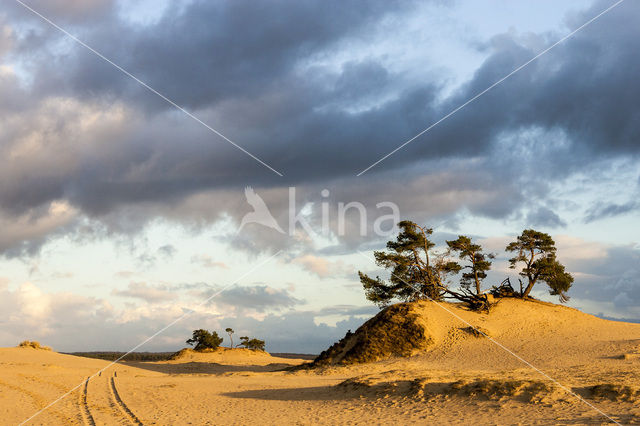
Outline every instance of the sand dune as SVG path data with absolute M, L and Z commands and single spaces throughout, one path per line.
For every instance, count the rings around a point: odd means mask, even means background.
M 187 348 L 177 353 L 169 363 L 177 364 L 187 362 L 199 362 L 216 363 L 228 365 L 274 365 L 278 364 L 287 365 L 298 364 L 306 361 L 302 359 L 282 358 L 273 356 L 266 352 L 262 351 L 256 351 L 243 348 L 236 348 L 230 349 L 225 347 L 221 347 L 213 351 L 195 351 Z
M 425 341 L 415 343 L 412 356 L 399 357 L 379 351 L 376 363 L 345 362 L 337 356 L 317 368 L 283 371 L 283 367 L 299 365 L 304 361 L 273 357 L 265 353 L 237 349 L 203 353 L 187 351 L 172 361 L 119 363 L 86 382 L 87 378 L 110 363 L 28 348 L 0 348 L 0 416 L 6 424 L 18 423 L 78 384 L 76 391 L 33 419 L 33 424 L 260 424 L 336 423 L 371 424 L 391 422 L 406 424 L 431 422 L 467 424 L 605 424 L 609 421 L 599 410 L 622 424 L 640 424 L 640 357 L 640 325 L 606 321 L 563 306 L 505 299 L 489 315 L 471 312 L 452 304 L 442 305 L 447 311 L 429 301 L 404 306 L 405 312 L 412 320 L 411 335 L 422 334 Z M 345 348 L 363 344 L 363 332 L 378 339 L 376 348 L 389 348 L 382 329 L 375 331 L 375 320 L 348 338 L 340 351 L 344 356 Z M 469 332 L 467 322 L 482 329 L 494 340 Z M 389 341 L 396 341 L 400 328 L 390 327 Z M 506 348 L 532 364 L 534 369 L 509 353 Z

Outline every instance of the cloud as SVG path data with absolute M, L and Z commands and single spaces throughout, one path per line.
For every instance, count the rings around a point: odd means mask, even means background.
M 9 51 L 13 45 L 14 41 L 14 34 L 12 28 L 4 22 L 4 20 L 0 16 L 0 57 L 1 59 L 5 52 Z M 7 70 L 3 71 L 7 73 Z
M 477 45 L 485 58 L 465 84 L 443 91 L 448 75 L 431 72 L 419 82 L 406 78 L 406 71 L 391 64 L 402 49 L 391 34 L 384 55 L 347 56 L 351 44 L 380 36 L 381 24 L 390 20 L 401 23 L 416 13 L 415 3 L 373 2 L 364 14 L 359 6 L 333 2 L 272 3 L 258 11 L 251 2 L 193 2 L 169 7 L 157 23 L 137 26 L 117 13 L 113 2 L 94 1 L 82 6 L 60 1 L 34 5 L 82 30 L 83 38 L 107 55 L 286 174 L 280 178 L 154 96 L 99 59 L 76 46 L 61 53 L 58 41 L 64 38 L 14 5 L 8 12 L 19 24 L 27 18 L 34 31 L 14 31 L 4 48 L 13 58 L 27 58 L 19 71 L 33 84 L 20 84 L 13 68 L 0 74 L 1 116 L 0 203 L 11 221 L 60 199 L 89 219 L 102 222 L 112 232 L 130 233 L 159 216 L 188 225 L 239 220 L 245 208 L 240 189 L 249 183 L 261 191 L 279 222 L 287 216 L 286 188 L 292 184 L 312 192 L 331 186 L 336 201 L 394 201 L 408 218 L 454 224 L 460 212 L 496 219 L 523 217 L 543 226 L 562 227 L 566 221 L 548 207 L 550 189 L 574 174 L 616 158 L 638 158 L 637 99 L 640 95 L 637 21 L 640 5 L 625 3 L 531 64 L 358 179 L 354 175 L 560 38 L 558 34 L 499 34 Z M 309 242 L 253 231 L 229 240 L 233 247 L 253 252 L 294 247 L 304 253 Z M 591 8 L 568 16 L 569 26 L 581 24 L 605 7 L 607 2 L 596 2 Z M 55 230 L 46 227 L 31 238 L 36 242 Z M 357 245 L 353 232 L 339 241 Z M 602 210 L 606 214 L 630 207 L 623 205 Z M 23 243 L 11 239 L 2 250 Z M 349 229 L 357 229 L 357 221 L 349 220 Z
M 203 267 L 208 268 L 218 268 L 229 269 L 228 265 L 223 262 L 219 261 L 214 261 L 212 257 L 204 254 L 196 255 L 191 257 L 191 263 L 198 264 Z
M 343 309 L 343 319 L 336 322 L 335 327 L 322 323 L 316 324 L 315 318 L 325 316 L 323 311 L 291 312 L 281 315 L 270 315 L 261 320 L 246 317 L 228 318 L 224 320 L 224 324 L 230 324 L 239 335 L 243 333 L 265 339 L 267 343 L 267 350 L 282 352 L 307 353 L 318 354 L 343 337 L 348 330 L 355 330 L 366 321 L 359 315 L 350 315 L 347 309 Z M 354 306 L 355 312 L 361 312 L 360 308 Z
M 47 241 L 48 237 L 57 233 L 66 233 L 77 217 L 77 211 L 65 201 L 54 201 L 40 208 L 34 208 L 18 216 L 3 213 L 0 207 L 0 229 L 4 230 L 0 234 L 0 251 L 9 256 L 19 256 L 32 254 L 38 251 L 40 246 Z
M 371 2 L 365 14 L 359 7 L 332 0 L 319 5 L 311 1 L 289 2 L 279 1 L 257 8 L 249 0 L 215 2 L 195 1 L 185 5 L 171 4 L 157 23 L 143 28 L 131 28 L 129 23 L 114 16 L 104 16 L 105 22 L 97 32 L 87 28 L 87 41 L 109 57 L 118 58 L 118 62 L 153 87 L 162 88 L 162 92 L 180 104 L 193 109 L 263 93 L 282 85 L 295 71 L 297 65 L 309 56 L 330 48 L 344 38 L 362 31 L 364 27 L 369 28 L 385 16 L 408 9 L 411 3 Z M 47 81 L 60 81 L 61 85 L 55 89 L 44 83 L 42 88 L 50 91 L 62 88 L 76 92 L 99 94 L 109 92 L 164 109 L 170 106 L 154 96 L 148 96 L 146 92 L 89 55 L 80 54 L 71 56 L 62 63 L 67 75 L 49 75 Z M 110 41 L 124 34 L 127 41 L 127 49 Z
M 14 290 L 0 286 L 0 308 L 3 312 L 0 331 L 0 346 L 13 346 L 25 339 L 38 340 L 59 351 L 128 350 L 187 312 L 185 305 L 174 301 L 150 305 L 136 305 L 117 309 L 103 299 L 88 297 L 62 292 L 46 291 L 30 283 L 24 283 Z M 318 353 L 343 336 L 348 329 L 354 330 L 364 322 L 361 315 L 367 315 L 375 307 L 364 307 L 341 305 L 316 311 L 286 312 L 282 314 L 269 313 L 261 319 L 245 315 L 226 314 L 203 307 L 196 310 L 143 346 L 139 350 L 164 351 L 176 351 L 184 346 L 193 329 L 205 328 L 221 332 L 227 327 L 232 326 L 238 335 L 252 335 L 266 340 L 268 351 L 280 352 Z M 241 289 L 226 295 L 235 302 L 239 297 L 247 296 L 258 303 L 265 298 L 282 303 L 284 294 L 257 287 L 257 289 Z M 342 316 L 335 326 L 316 324 L 315 319 L 329 314 Z
M 630 265 L 629 269 L 623 270 L 619 275 L 614 277 L 611 281 L 605 283 L 604 288 L 613 298 L 612 302 L 616 308 L 620 308 L 624 310 L 628 309 L 637 312 L 640 305 L 640 270 L 636 267 Z M 640 253 L 636 256 L 640 261 Z
M 355 275 L 355 270 L 353 266 L 344 264 L 345 263 L 339 260 L 332 262 L 325 258 L 312 255 L 305 255 L 294 259 L 293 258 L 292 263 L 301 265 L 303 269 L 314 274 L 322 279 L 333 277 L 339 277 L 347 275 Z
M 158 303 L 168 301 L 176 298 L 176 294 L 170 291 L 170 289 L 166 286 L 151 286 L 144 282 L 131 282 L 125 290 L 113 290 L 111 294 L 118 296 L 140 299 L 148 303 Z
M 26 4 L 36 11 L 54 21 L 67 24 L 88 24 L 87 20 L 103 18 L 104 20 L 110 14 L 115 12 L 116 1 L 112 0 L 90 0 L 80 1 L 58 0 L 33 0 Z M 17 3 L 7 4 L 5 10 L 13 15 L 17 18 L 35 20 L 39 19 L 30 11 Z
M 601 219 L 613 217 L 629 213 L 640 209 L 640 202 L 633 200 L 622 204 L 612 203 L 602 204 L 594 206 L 587 211 L 585 218 L 585 223 L 590 223 Z
M 592 241 L 587 241 L 581 238 L 561 234 L 554 236 L 554 240 L 558 249 L 558 254 L 563 261 L 579 262 L 590 261 L 597 259 L 603 259 L 609 256 L 609 252 L 610 246 L 605 244 Z
M 170 7 L 157 23 L 137 28 L 114 13 L 114 2 L 94 1 L 81 6 L 61 1 L 34 4 L 54 17 L 63 17 L 78 26 L 86 18 L 85 36 L 91 44 L 216 127 L 224 122 L 225 132 L 287 174 L 284 180 L 276 180 L 251 160 L 189 120 L 169 112 L 169 107 L 93 56 L 76 49 L 66 56 L 56 55 L 50 44 L 29 44 L 22 32 L 7 48 L 15 55 L 34 53 L 28 67 L 35 83 L 3 99 L 2 105 L 20 101 L 23 107 L 3 117 L 5 160 L 2 165 L 0 201 L 14 216 L 62 198 L 84 214 L 101 219 L 135 210 L 141 222 L 159 215 L 215 221 L 225 214 L 238 215 L 237 206 L 220 203 L 208 213 L 189 205 L 195 195 L 210 192 L 218 199 L 252 181 L 261 181 L 265 190 L 294 184 L 318 187 L 336 183 L 338 177 L 354 174 L 529 58 L 557 36 L 550 34 L 500 34 L 484 45 L 486 57 L 471 79 L 447 97 L 439 97 L 441 82 L 436 80 L 410 84 L 378 57 L 342 61 L 338 67 L 312 65 L 316 57 L 343 50 L 346 42 L 376 32 L 376 25 L 391 16 L 399 21 L 415 11 L 411 3 L 373 2 L 364 14 L 359 6 L 333 3 L 298 2 L 294 5 L 275 3 L 257 11 L 251 2 L 197 2 Z M 355 181 L 340 185 L 353 194 L 395 200 L 411 215 L 417 199 L 427 200 L 414 209 L 421 214 L 449 215 L 468 208 L 478 215 L 501 218 L 517 213 L 526 197 L 542 197 L 551 183 L 604 156 L 637 155 L 637 79 L 640 62 L 634 59 L 639 38 L 634 25 L 640 7 L 630 3 L 616 9 L 508 80 L 369 172 L 367 192 Z M 563 219 L 541 204 L 528 215 L 531 222 L 563 227 Z M 605 4 L 599 1 L 591 9 L 572 15 L 570 23 L 584 21 Z M 251 247 L 250 240 L 237 239 L 238 247 Z M 377 89 L 385 93 L 385 99 L 370 98 Z M 403 176 L 402 185 L 393 179 L 394 171 Z M 92 16 L 104 16 L 101 25 L 90 20 Z M 598 66 L 585 62 L 586 58 L 597 58 Z M 111 43 L 125 34 L 126 43 Z M 613 21 L 618 31 L 607 31 Z
M 121 104 L 85 104 L 73 98 L 46 98 L 24 108 L 15 108 L 0 117 L 3 133 L 0 137 L 0 151 L 2 155 L 0 173 L 3 184 L 0 188 L 0 198 L 2 209 L 8 214 L 19 215 L 57 201 L 71 204 L 73 208 L 81 208 L 74 195 L 82 192 L 85 182 L 96 178 L 107 180 L 119 174 L 121 178 L 135 179 L 135 168 L 119 168 L 117 162 L 126 162 L 130 164 L 132 151 L 123 137 L 127 132 L 129 124 L 135 122 L 135 114 Z
M 219 304 L 231 306 L 240 311 L 245 310 L 260 312 L 264 312 L 270 309 L 283 310 L 281 309 L 289 308 L 302 303 L 303 301 L 296 298 L 289 294 L 288 290 L 272 288 L 266 285 L 259 285 L 255 286 L 234 286 L 222 292 L 211 301 L 218 306 Z
M 131 277 L 136 275 L 136 272 L 130 271 L 119 271 L 114 274 L 117 277 L 126 279 L 131 278 Z
M 547 227 L 551 228 L 566 227 L 567 223 L 560 218 L 560 216 L 550 209 L 545 207 L 539 207 L 538 209 L 529 213 L 526 220 L 529 225 L 534 226 Z
M 45 292 L 39 287 L 32 283 L 26 282 L 18 286 L 15 290 L 5 287 L 0 289 L 0 306 L 5 314 L 1 320 L 2 326 L 1 338 L 4 346 L 12 346 L 25 339 L 35 339 L 47 336 L 61 331 L 72 335 L 74 329 L 90 321 L 95 322 L 96 316 L 104 315 L 107 319 L 111 308 L 108 303 L 92 298 L 78 295 L 67 292 L 53 293 Z
M 613 245 L 584 240 L 579 238 L 566 236 L 556 236 L 559 258 L 566 266 L 568 271 L 574 275 L 575 281 L 569 293 L 579 303 L 584 304 L 590 308 L 597 305 L 604 310 L 607 306 L 605 314 L 610 316 L 617 317 L 637 318 L 640 313 L 640 274 L 636 265 L 640 264 L 640 250 L 634 245 Z
M 170 244 L 166 244 L 158 248 L 158 253 L 165 257 L 170 258 L 174 256 L 177 252 L 178 250 L 174 246 Z
M 125 289 L 111 291 L 113 295 L 123 297 L 137 299 L 155 305 L 167 302 L 182 302 L 190 309 L 195 309 L 207 300 L 207 306 L 216 307 L 225 312 L 264 313 L 268 311 L 281 311 L 304 303 L 304 301 L 295 297 L 286 289 L 278 289 L 265 285 L 242 286 L 236 285 L 226 289 L 219 286 L 205 283 L 189 283 L 173 284 L 163 283 L 151 285 L 145 282 L 130 282 Z

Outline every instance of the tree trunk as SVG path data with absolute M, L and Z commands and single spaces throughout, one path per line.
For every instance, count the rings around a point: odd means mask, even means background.
M 531 275 L 531 267 L 535 258 L 535 253 L 533 249 L 530 250 L 531 255 L 529 260 L 527 264 L 527 270 L 528 284 L 522 296 L 523 298 L 527 298 L 533 287 L 538 277 L 534 278 Z
M 523 298 L 527 298 L 533 287 L 535 283 L 535 280 L 531 280 L 530 278 L 529 282 L 522 295 Z

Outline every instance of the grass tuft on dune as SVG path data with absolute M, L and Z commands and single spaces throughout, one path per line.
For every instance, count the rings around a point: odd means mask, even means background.
M 38 341 L 32 341 L 26 340 L 19 343 L 18 347 L 23 348 L 30 348 L 34 349 L 51 351 L 53 349 L 50 347 L 41 345 Z

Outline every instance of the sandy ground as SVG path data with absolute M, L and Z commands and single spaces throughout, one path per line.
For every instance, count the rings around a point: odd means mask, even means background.
M 527 365 L 488 339 L 475 337 L 463 330 L 466 324 L 432 303 L 421 303 L 422 317 L 436 342 L 431 349 L 412 357 L 344 367 L 330 367 L 314 370 L 282 371 L 283 367 L 304 362 L 236 349 L 206 354 L 189 354 L 175 361 L 120 363 L 86 381 L 109 362 L 27 348 L 0 348 L 0 424 L 19 424 L 78 384 L 76 390 L 31 420 L 29 424 L 386 424 L 436 423 L 441 424 L 603 424 L 612 423 L 599 410 L 620 424 L 640 424 L 640 325 L 605 321 L 566 307 L 505 299 L 490 315 L 469 312 L 449 303 L 443 306 L 466 321 L 487 331 L 493 339 L 529 362 L 553 380 Z

